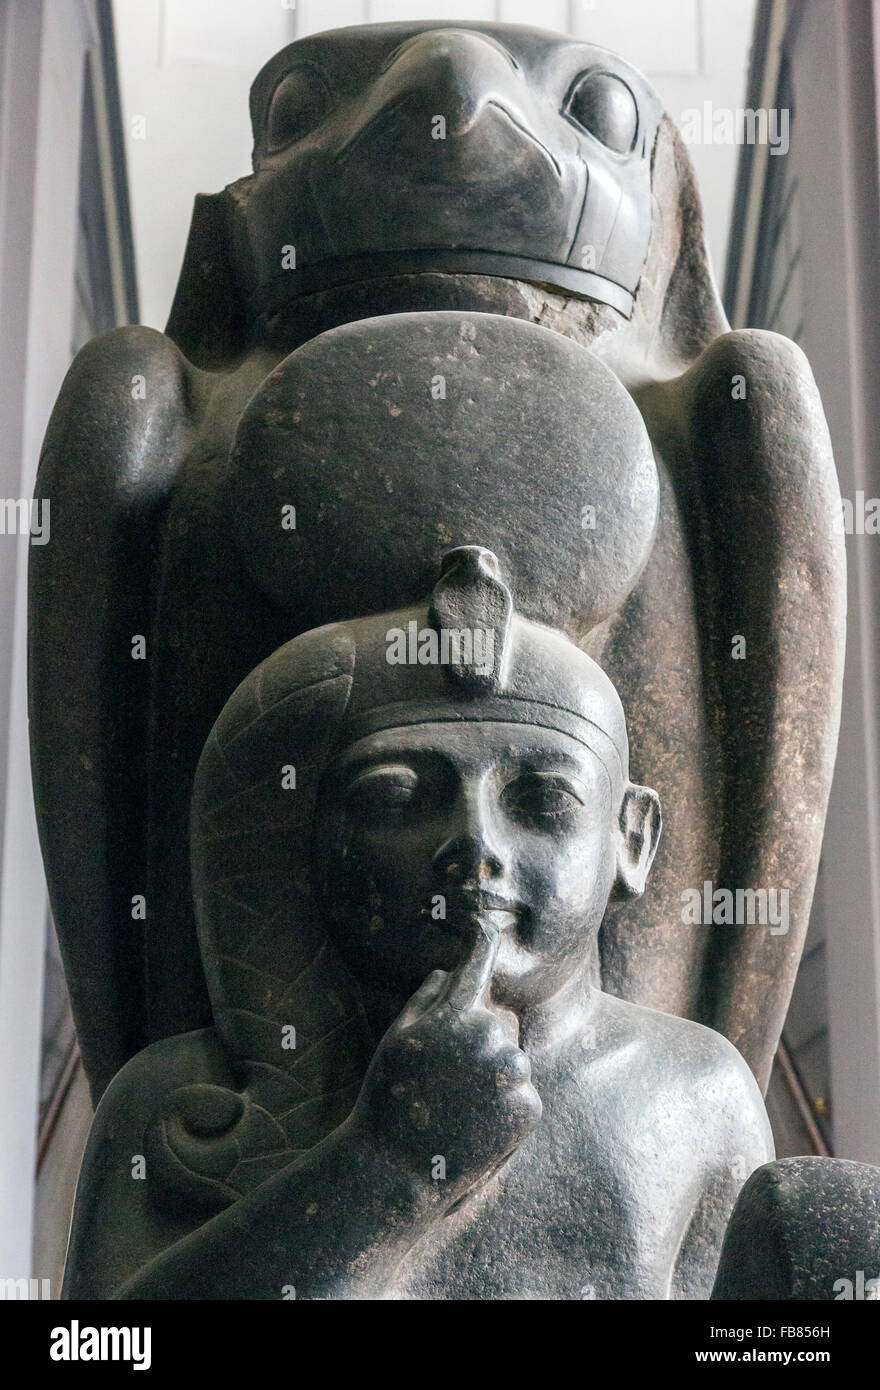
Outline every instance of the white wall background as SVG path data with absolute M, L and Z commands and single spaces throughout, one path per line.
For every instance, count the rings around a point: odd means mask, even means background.
M 178 276 L 195 193 L 216 191 L 250 171 L 249 86 L 261 65 L 285 43 L 310 33 L 347 24 L 406 19 L 498 19 L 570 32 L 612 49 L 642 70 L 654 83 L 673 118 L 704 103 L 735 108 L 742 105 L 755 0 L 114 0 L 136 251 L 143 322 L 163 328 Z M 704 200 L 713 261 L 719 274 L 723 267 L 737 156 L 736 146 L 702 145 L 691 148 Z M 144 138 L 133 138 L 136 117 L 143 117 Z
M 0 0 L 0 427 L 0 495 L 7 499 L 32 497 L 41 440 L 70 358 L 79 188 L 79 148 L 84 54 L 96 37 L 87 0 Z M 27 536 L 0 536 L 0 632 L 4 641 L 0 661 L 0 1089 L 0 1279 L 29 1277 L 30 1270 L 47 900 L 33 809 L 28 752 L 26 669 Z

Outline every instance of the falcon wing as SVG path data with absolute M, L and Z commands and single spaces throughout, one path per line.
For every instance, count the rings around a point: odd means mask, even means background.
M 791 993 L 809 917 L 838 733 L 845 628 L 845 569 L 838 484 L 821 403 L 806 359 L 794 344 L 776 334 L 748 329 L 718 337 L 680 378 L 644 388 L 638 399 L 663 466 L 664 490 L 656 550 L 638 588 L 606 638 L 605 664 L 620 686 L 633 731 L 633 776 L 656 787 L 664 804 L 666 842 L 655 891 L 626 915 L 612 913 L 602 943 L 605 984 L 621 996 L 693 1017 L 725 1034 L 741 1051 L 765 1086 Z M 709 888 L 744 894 L 735 909 L 747 924 L 726 923 L 721 905 L 713 922 L 687 922 L 684 895 Z
M 127 1057 L 144 1045 L 143 923 L 133 916 L 132 898 L 144 892 L 145 756 L 158 524 L 191 432 L 187 403 L 187 363 L 168 338 L 149 328 L 123 328 L 91 340 L 71 366 L 48 426 L 35 493 L 50 504 L 50 543 L 31 548 L 29 668 L 31 751 L 38 824 L 49 888 L 84 1063 L 96 1098 Z

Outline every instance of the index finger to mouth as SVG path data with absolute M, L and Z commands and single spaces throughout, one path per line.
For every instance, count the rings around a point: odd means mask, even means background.
M 484 1003 L 490 986 L 501 938 L 501 931 L 480 921 L 480 930 L 476 935 L 468 955 L 459 967 L 452 974 L 445 1001 L 459 1011 L 475 1008 Z

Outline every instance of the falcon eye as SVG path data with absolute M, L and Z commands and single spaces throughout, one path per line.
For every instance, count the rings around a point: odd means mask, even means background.
M 638 110 L 634 96 L 624 81 L 610 73 L 594 71 L 577 79 L 569 95 L 564 110 L 569 118 L 612 150 L 622 155 L 633 148 L 638 128 Z
M 276 87 L 270 106 L 267 121 L 267 143 L 269 152 L 273 152 L 304 136 L 316 126 L 330 108 L 330 96 L 324 82 L 315 70 L 309 67 L 300 67 L 288 73 Z

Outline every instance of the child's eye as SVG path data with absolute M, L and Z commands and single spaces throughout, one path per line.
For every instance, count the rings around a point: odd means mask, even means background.
M 558 774 L 542 773 L 530 773 L 519 777 L 505 787 L 502 796 L 502 801 L 509 813 L 527 818 L 556 819 L 574 813 L 585 805 L 582 790 L 571 780 Z
M 355 814 L 365 815 L 400 810 L 410 805 L 416 797 L 419 781 L 417 774 L 406 765 L 386 765 L 368 770 L 355 779 L 349 788 L 347 799 L 350 811 Z

